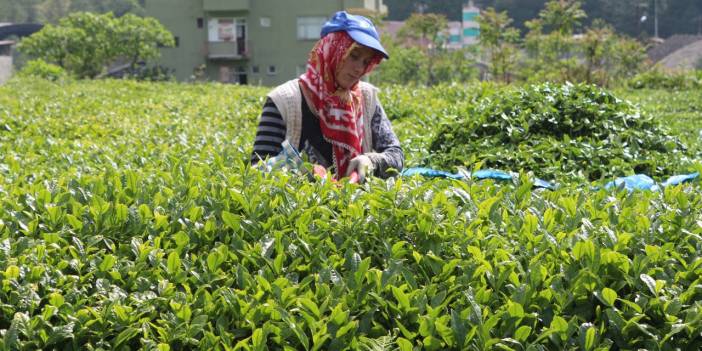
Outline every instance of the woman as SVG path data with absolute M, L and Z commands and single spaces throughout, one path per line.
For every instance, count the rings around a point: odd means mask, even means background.
M 384 59 L 389 57 L 380 43 L 378 35 L 371 21 L 362 16 L 355 16 L 342 11 L 337 13 L 322 27 L 321 38 L 310 52 L 306 73 L 275 88 L 268 96 L 263 108 L 257 131 L 251 163 L 276 155 L 281 151 L 284 140 L 308 155 L 309 160 L 326 168 L 332 168 L 336 179 L 356 172 L 362 182 L 367 175 L 387 177 L 391 168 L 401 172 L 404 157 L 399 141 L 392 130 L 391 125 L 377 98 L 377 88 L 359 80 Z

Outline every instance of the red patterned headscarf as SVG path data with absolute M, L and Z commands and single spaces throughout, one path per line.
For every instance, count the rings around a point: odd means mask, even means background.
M 349 54 L 358 45 L 345 31 L 331 32 L 320 39 L 311 51 L 308 60 L 306 73 L 300 76 L 300 82 L 308 90 L 310 99 L 317 111 L 323 136 L 332 145 L 334 161 L 336 168 L 336 176 L 340 178 L 346 173 L 350 160 L 362 153 L 362 145 L 364 133 L 363 118 L 363 98 L 361 90 L 357 83 L 347 90 L 337 86 L 336 81 L 336 72 Z M 377 54 L 366 68 L 364 75 L 370 72 L 382 59 L 381 55 Z

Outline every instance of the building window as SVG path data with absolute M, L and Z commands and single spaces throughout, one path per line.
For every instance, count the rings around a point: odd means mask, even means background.
M 228 42 L 246 38 L 246 21 L 242 18 L 214 18 L 209 20 L 208 25 L 208 40 L 211 42 Z
M 271 27 L 271 18 L 269 17 L 260 17 L 260 26 L 266 28 Z
M 275 65 L 270 65 L 267 72 L 269 75 L 273 75 L 277 74 L 277 70 Z
M 178 36 L 174 36 L 174 47 L 179 47 L 179 38 Z
M 252 68 L 252 73 L 257 74 L 258 74 L 260 70 L 258 65 L 253 65 Z
M 197 28 L 199 28 L 199 29 L 203 28 L 204 24 L 204 19 L 202 18 L 197 18 Z
M 208 38 L 209 42 L 236 42 L 236 52 L 238 55 L 245 56 L 247 52 L 247 28 L 245 19 L 241 18 L 214 18 L 209 20 L 208 25 Z
M 297 36 L 298 40 L 315 40 L 320 38 L 320 35 L 323 24 L 327 21 L 327 17 L 315 16 L 310 16 L 306 17 L 297 17 Z

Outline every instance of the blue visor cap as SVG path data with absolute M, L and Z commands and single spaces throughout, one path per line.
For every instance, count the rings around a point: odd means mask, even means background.
M 351 37 L 357 43 L 374 49 L 381 53 L 386 59 L 390 57 L 380 42 L 378 34 L 373 24 L 368 18 L 358 15 L 353 15 L 349 14 L 345 11 L 339 11 L 333 15 L 333 17 L 322 26 L 321 37 L 323 37 L 330 33 L 340 31 L 346 31 Z

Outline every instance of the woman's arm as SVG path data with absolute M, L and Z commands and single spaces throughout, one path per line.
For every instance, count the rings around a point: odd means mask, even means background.
M 366 154 L 370 159 L 373 165 L 375 175 L 384 178 L 391 176 L 387 171 L 392 168 L 399 172 L 403 169 L 404 161 L 404 155 L 399 140 L 393 131 L 391 124 L 380 104 L 378 104 L 371 123 L 373 142 L 373 150 L 376 152 Z
M 282 143 L 285 137 L 286 129 L 286 125 L 275 103 L 269 98 L 267 98 L 262 111 L 254 143 L 253 151 L 251 157 L 251 165 L 255 164 L 260 160 L 278 155 L 282 149 Z

